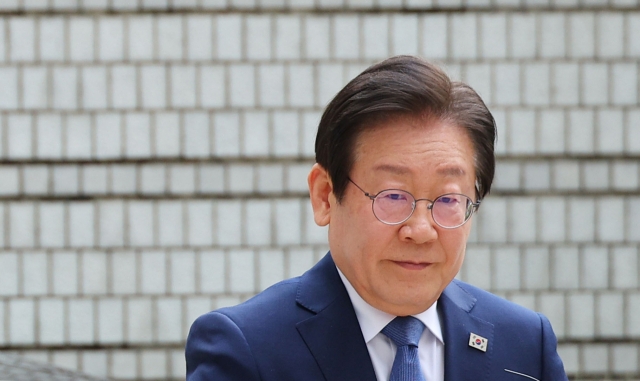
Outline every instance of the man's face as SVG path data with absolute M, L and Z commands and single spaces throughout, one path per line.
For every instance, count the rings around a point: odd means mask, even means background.
M 432 305 L 461 268 L 472 221 L 454 229 L 441 228 L 433 220 L 428 201 L 419 201 L 413 214 L 407 221 L 397 225 L 386 225 L 379 221 L 372 212 L 372 201 L 350 182 L 341 203 L 337 203 L 327 173 L 316 164 L 309 177 L 316 222 L 322 225 L 329 222 L 329 244 L 334 261 L 363 299 L 373 306 L 388 313 L 401 316 L 422 312 Z M 362 133 L 355 144 L 355 159 L 350 178 L 364 190 L 374 195 L 384 189 L 400 189 L 408 191 L 417 199 L 426 198 L 432 200 L 445 193 L 462 193 L 475 200 L 475 181 L 474 152 L 471 140 L 462 128 L 438 121 L 428 121 L 406 117 L 392 119 Z M 313 191 L 321 188 L 327 192 L 326 202 L 320 202 Z M 314 187 L 319 182 L 326 185 Z

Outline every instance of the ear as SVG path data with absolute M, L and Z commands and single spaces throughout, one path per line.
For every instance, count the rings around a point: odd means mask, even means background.
M 314 215 L 314 220 L 318 226 L 325 226 L 329 224 L 330 220 L 330 210 L 331 206 L 330 199 L 332 196 L 333 187 L 328 173 L 322 166 L 316 163 L 312 168 L 308 176 L 308 182 L 311 202 Z

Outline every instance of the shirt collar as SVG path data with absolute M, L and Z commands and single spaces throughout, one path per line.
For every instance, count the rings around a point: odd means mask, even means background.
M 360 325 L 365 342 L 367 343 L 371 340 L 389 323 L 393 320 L 396 316 L 387 313 L 377 309 L 366 302 L 357 292 L 341 271 L 336 266 L 341 279 L 345 286 L 350 298 Z M 440 342 L 444 344 L 441 327 L 437 311 L 437 300 L 429 309 L 413 316 L 421 321 L 426 327 Z

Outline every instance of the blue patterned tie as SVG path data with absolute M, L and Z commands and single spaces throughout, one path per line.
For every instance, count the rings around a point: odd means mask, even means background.
M 421 321 L 411 316 L 397 317 L 386 326 L 381 332 L 392 340 L 397 345 L 397 352 L 393 364 L 389 381 L 425 381 L 420 366 L 418 352 L 418 343 L 421 335 L 425 327 Z

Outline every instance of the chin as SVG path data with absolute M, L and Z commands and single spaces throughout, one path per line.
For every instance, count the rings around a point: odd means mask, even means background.
M 423 306 L 422 304 L 416 305 L 408 305 L 408 304 L 396 306 L 393 310 L 385 311 L 386 312 L 397 316 L 401 316 L 416 315 L 425 311 L 434 303 L 429 304 L 425 303 Z
M 423 293 L 406 295 L 401 298 L 398 298 L 396 293 L 396 298 L 392 304 L 397 313 L 389 312 L 399 316 L 414 315 L 426 311 L 438 299 L 438 295 L 434 295 L 433 292 L 421 292 Z

